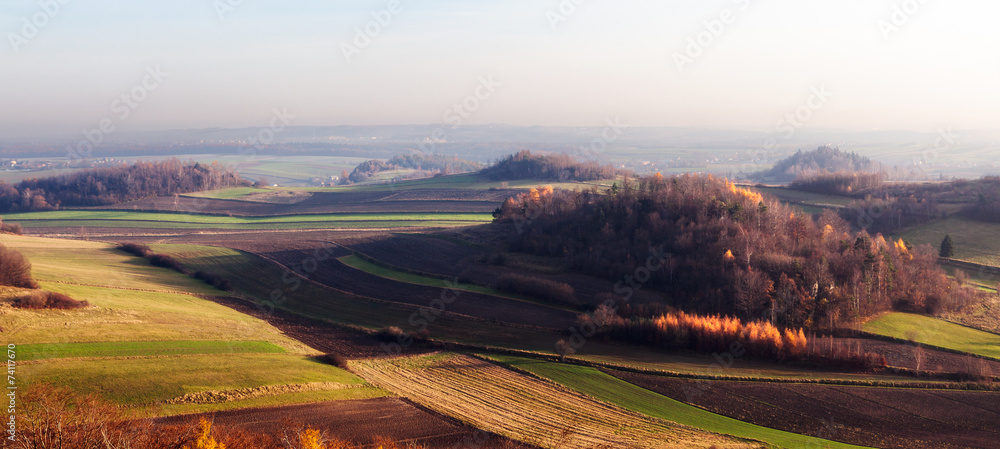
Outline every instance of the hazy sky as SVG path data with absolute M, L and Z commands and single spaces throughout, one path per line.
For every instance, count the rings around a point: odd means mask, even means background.
M 1000 114 L 1000 2 L 983 0 L 829 0 L 616 1 L 600 0 L 411 0 L 391 1 L 201 0 L 119 1 L 107 0 L 0 0 L 0 126 L 45 126 L 73 133 L 109 118 L 118 129 L 151 129 L 258 126 L 267 123 L 276 108 L 285 108 L 296 116 L 293 125 L 379 124 L 434 124 L 461 119 L 462 123 L 602 126 L 608 117 L 618 117 L 625 125 L 773 129 L 784 115 L 798 111 L 809 119 L 800 126 L 821 128 L 930 130 L 938 127 L 995 128 Z M 833 94 L 826 102 L 810 97 L 821 88 Z M 385 27 L 374 22 L 373 11 L 396 10 L 381 14 Z M 147 74 L 157 69 L 168 74 L 159 80 Z M 470 110 L 448 111 L 463 100 Z M 45 26 L 26 28 L 23 17 Z M 120 100 L 124 93 L 136 93 L 136 99 Z M 345 45 L 352 45 L 350 62 L 345 56 Z M 679 71 L 677 57 L 688 58 Z M 355 45 L 358 30 L 367 35 Z M 688 48 L 700 35 L 702 44 Z M 479 87 L 483 79 L 495 85 Z M 811 101 L 815 110 L 802 109 Z

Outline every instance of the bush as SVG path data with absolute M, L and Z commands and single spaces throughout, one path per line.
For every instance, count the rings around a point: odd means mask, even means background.
M 171 256 L 162 254 L 152 254 L 148 256 L 151 265 L 161 267 L 170 268 L 186 275 L 188 272 L 184 266 L 176 259 Z
M 129 242 L 127 243 L 119 243 L 118 246 L 119 249 L 127 253 L 140 257 L 149 257 L 153 253 L 151 248 L 147 245 L 133 242 Z
M 228 291 L 232 290 L 231 282 L 229 280 L 225 279 L 218 275 L 201 271 L 197 271 L 192 275 L 197 279 L 201 280 L 218 289 L 224 291 Z
M 394 342 L 406 336 L 405 332 L 400 328 L 396 326 L 389 326 L 381 329 L 377 332 L 375 336 L 381 341 L 386 342 Z
M 0 223 L 0 232 L 19 235 L 23 235 L 23 230 L 20 224 L 16 223 Z
M 348 359 L 341 355 L 336 353 L 330 353 L 322 355 L 316 357 L 316 360 L 321 361 L 319 362 L 345 369 L 349 368 L 348 367 Z
M 574 289 L 568 284 L 534 277 L 510 273 L 502 275 L 498 278 L 497 285 L 498 290 L 529 296 L 549 301 L 568 304 L 577 304 Z
M 31 278 L 31 263 L 18 251 L 0 245 L 0 285 L 24 288 L 38 288 L 38 284 Z
M 47 291 L 35 291 L 15 298 L 12 302 L 13 307 L 28 309 L 72 309 L 83 308 L 89 306 L 88 301 L 78 301 L 64 294 Z

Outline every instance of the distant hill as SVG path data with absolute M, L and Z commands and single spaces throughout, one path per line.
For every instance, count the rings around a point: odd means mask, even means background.
M 452 174 L 473 172 L 483 168 L 483 164 L 459 158 L 455 156 L 433 155 L 427 155 L 419 154 L 406 154 L 393 157 L 387 161 L 369 160 L 361 163 L 350 173 L 343 173 L 341 177 L 341 183 L 358 183 L 363 182 L 380 172 L 407 169 L 418 171 L 411 177 L 426 177 L 438 174 Z
M 823 146 L 812 151 L 804 152 L 800 150 L 793 155 L 776 163 L 771 169 L 760 172 L 752 176 L 756 181 L 791 182 L 801 178 L 834 173 L 878 173 L 883 171 L 882 164 L 855 153 L 842 151 L 837 147 Z
M 530 151 L 524 150 L 500 160 L 493 165 L 480 171 L 480 177 L 494 181 L 507 181 L 525 179 L 534 179 L 560 181 L 589 181 L 607 179 L 611 179 L 627 173 L 610 165 L 602 165 L 596 162 L 580 162 L 565 154 L 541 155 L 532 154 Z

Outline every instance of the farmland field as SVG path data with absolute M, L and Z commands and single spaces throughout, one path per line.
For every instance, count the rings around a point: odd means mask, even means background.
M 74 227 L 180 229 L 270 229 L 375 228 L 443 226 L 458 226 L 488 222 L 493 218 L 486 214 L 462 213 L 398 213 L 297 215 L 256 217 L 238 217 L 192 214 L 142 212 L 78 210 L 8 214 L 5 219 L 18 222 L 26 228 Z
M 994 334 L 929 317 L 913 314 L 895 312 L 886 314 L 864 324 L 862 329 L 869 332 L 901 339 L 908 339 L 913 336 L 916 342 L 976 354 L 1000 360 L 1000 335 Z
M 584 394 L 605 402 L 615 404 L 624 408 L 650 416 L 714 432 L 761 441 L 780 447 L 793 448 L 812 446 L 834 448 L 855 447 L 852 446 L 754 425 L 704 410 L 672 399 L 629 383 L 593 368 L 575 365 L 562 364 L 508 356 L 490 356 L 490 358 L 541 377 L 546 378 Z
M 1000 393 L 990 392 L 811 385 L 790 383 L 695 381 L 652 375 L 607 371 L 612 375 L 630 383 L 718 414 L 766 427 L 866 446 L 900 449 L 921 448 L 994 448 L 1000 433 L 995 424 L 1000 417 Z
M 373 397 L 387 394 L 343 370 L 311 359 L 317 351 L 288 337 L 267 322 L 197 296 L 221 292 L 171 270 L 149 266 L 148 260 L 126 255 L 107 243 L 47 239 L 3 235 L 0 242 L 23 253 L 36 266 L 35 275 L 43 288 L 90 302 L 90 307 L 74 310 L 29 310 L 4 308 L 0 320 L 6 342 L 14 344 L 21 363 L 17 368 L 24 386 L 37 382 L 53 383 L 78 391 L 96 393 L 112 401 L 140 408 L 151 414 L 182 412 L 198 406 L 203 409 L 232 407 L 224 400 L 199 405 L 175 404 L 160 409 L 161 403 L 191 393 L 236 392 L 234 397 L 274 405 L 323 400 Z
M 279 307 L 285 310 L 335 323 L 375 329 L 390 325 L 398 326 L 404 329 L 413 329 L 412 318 L 423 319 L 420 315 L 420 307 L 410 304 L 395 303 L 354 296 L 318 283 L 301 279 L 294 272 L 275 263 L 251 254 L 226 248 L 191 245 L 153 245 L 154 250 L 175 256 L 190 268 L 218 274 L 232 281 L 238 292 L 265 308 Z M 555 342 L 556 334 L 546 331 L 499 325 L 483 320 L 473 320 L 445 311 L 431 319 L 428 326 L 432 337 L 467 343 L 545 350 L 551 350 L 551 342 Z M 319 270 L 319 263 L 329 263 L 331 254 L 304 252 L 294 261 L 300 263 L 313 258 L 309 265 L 316 263 L 314 270 Z M 428 307 L 444 291 L 436 288 L 433 296 L 418 298 Z
M 367 360 L 351 362 L 351 369 L 373 384 L 397 393 L 427 407 L 485 430 L 544 447 L 584 448 L 603 445 L 637 447 L 760 447 L 758 443 L 742 441 L 638 414 L 500 367 L 473 357 L 450 354 L 434 354 L 423 356 L 386 360 Z
M 931 244 L 936 250 L 946 235 L 950 235 L 954 241 L 955 249 L 955 259 L 986 265 L 1000 267 L 1000 241 L 997 237 L 1000 233 L 1000 224 L 984 222 L 958 216 L 951 217 L 915 227 L 907 230 L 899 235 L 904 239 L 915 244 Z
M 256 353 L 282 353 L 286 352 L 282 347 L 266 342 L 242 341 L 129 341 L 127 342 L 24 344 L 18 345 L 18 359 L 24 361 L 55 358 L 96 357 L 120 357 L 211 354 Z

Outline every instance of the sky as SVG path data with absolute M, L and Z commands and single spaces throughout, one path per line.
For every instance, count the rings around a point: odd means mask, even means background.
M 603 126 L 612 116 L 625 125 L 762 130 L 797 128 L 873 130 L 995 129 L 1000 115 L 1000 26 L 1000 2 L 981 0 L 655 0 L 378 0 L 374 1 L 238 0 L 0 0 L 0 128 L 72 133 L 105 125 L 132 130 L 261 126 L 279 111 L 295 116 L 292 125 L 479 124 Z

